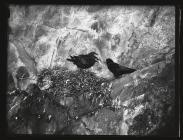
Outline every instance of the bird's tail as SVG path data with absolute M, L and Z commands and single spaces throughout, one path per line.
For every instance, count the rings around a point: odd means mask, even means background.
M 127 67 L 124 69 L 119 71 L 118 73 L 114 74 L 116 78 L 117 77 L 120 75 L 127 74 L 128 74 L 132 73 L 136 71 L 136 69 L 128 68 Z
M 137 70 L 130 68 L 126 68 L 128 69 L 125 69 L 123 73 L 125 74 L 129 74 L 135 72 Z
M 129 68 L 128 71 L 130 73 L 132 73 L 136 71 L 136 69 Z

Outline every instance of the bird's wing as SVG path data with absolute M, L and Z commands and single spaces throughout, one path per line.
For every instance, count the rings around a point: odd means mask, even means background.
M 80 59 L 82 64 L 85 64 L 83 65 L 87 64 L 87 60 L 82 57 Z
M 115 69 L 121 69 L 120 65 L 116 63 L 112 63 L 110 67 L 114 68 Z

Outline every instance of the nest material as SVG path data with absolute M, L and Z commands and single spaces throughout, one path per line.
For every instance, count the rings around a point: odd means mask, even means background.
M 20 126 L 23 130 L 20 131 L 26 132 L 23 127 L 27 124 L 32 123 L 31 128 L 33 134 L 34 132 L 45 133 L 45 128 L 41 126 L 47 124 L 51 128 L 51 123 L 60 125 L 55 128 L 53 133 L 64 131 L 65 127 L 71 126 L 73 122 L 77 121 L 79 119 L 83 116 L 88 115 L 94 115 L 96 111 L 100 109 L 105 106 L 110 105 L 111 101 L 110 95 L 109 84 L 106 80 L 102 78 L 98 78 L 95 74 L 85 70 L 80 70 L 72 72 L 64 68 L 56 67 L 52 69 L 44 69 L 38 76 L 38 81 L 37 85 L 35 84 L 29 85 L 26 91 L 28 93 L 21 100 L 18 111 L 14 112 L 12 116 L 9 120 L 10 126 L 12 132 L 17 133 L 17 130 L 11 127 L 13 125 L 17 125 L 17 128 L 19 124 L 17 123 L 19 118 L 23 119 L 25 124 L 23 124 Z M 41 90 L 38 88 L 45 84 L 44 83 L 45 78 L 50 80 L 52 84 L 47 89 Z M 49 116 L 51 115 L 53 119 L 50 124 L 43 120 L 48 120 L 49 118 L 45 116 Z M 35 127 L 38 122 L 39 126 Z M 17 120 L 13 123 L 12 120 Z M 9 109 L 10 107 L 14 105 L 10 105 Z

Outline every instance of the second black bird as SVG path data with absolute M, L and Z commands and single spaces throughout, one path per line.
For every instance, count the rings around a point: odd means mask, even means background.
M 118 78 L 124 74 L 127 74 L 132 73 L 137 70 L 123 66 L 120 65 L 112 61 L 113 60 L 109 58 L 107 59 L 106 60 L 107 66 L 108 68 L 113 74 L 115 78 Z
M 83 69 L 87 69 L 91 67 L 99 60 L 95 55 L 98 55 L 94 52 L 92 52 L 90 53 L 85 55 L 71 56 L 69 57 L 71 58 L 67 58 L 67 60 L 73 62 L 73 64 L 77 65 L 77 67 Z

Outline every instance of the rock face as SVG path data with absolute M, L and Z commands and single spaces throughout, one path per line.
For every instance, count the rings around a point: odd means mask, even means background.
M 9 128 L 12 133 L 23 133 L 33 134 L 37 133 L 46 134 L 67 134 L 90 135 L 175 135 L 175 110 L 174 106 L 175 90 L 175 20 L 175 11 L 173 7 L 149 6 L 108 6 L 71 6 L 10 6 L 10 13 L 9 24 L 11 31 L 9 35 L 8 58 L 8 80 L 9 78 L 7 97 L 8 95 L 8 120 Z M 88 70 L 80 70 L 70 62 L 65 60 L 71 56 L 89 53 L 93 51 L 96 52 L 100 61 Z M 105 61 L 108 57 L 121 65 L 132 68 L 137 69 L 134 73 L 126 75 L 119 79 L 114 79 L 112 74 L 107 68 Z M 25 67 L 29 74 L 26 80 L 20 82 L 16 77 L 18 71 L 21 67 Z M 34 93 L 34 84 L 39 88 L 39 92 Z

